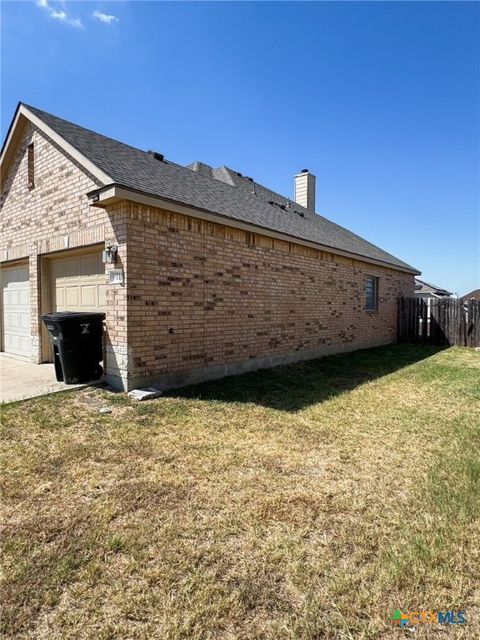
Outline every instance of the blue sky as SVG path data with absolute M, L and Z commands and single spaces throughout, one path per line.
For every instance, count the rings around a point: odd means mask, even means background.
M 480 286 L 479 157 L 479 3 L 469 2 L 267 2 L 259 3 L 173 2 L 2 2 L 2 132 L 3 136 L 19 99 L 143 149 L 153 148 L 180 164 L 200 160 L 216 166 L 226 164 L 284 194 L 292 195 L 294 174 L 305 167 L 317 175 L 317 210 L 422 270 L 425 279 L 461 294 Z

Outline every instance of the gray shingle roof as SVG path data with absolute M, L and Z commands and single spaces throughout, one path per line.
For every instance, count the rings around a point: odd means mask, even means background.
M 146 152 L 89 130 L 32 107 L 24 105 L 28 109 L 105 173 L 111 177 L 112 183 L 204 210 L 301 239 L 417 272 L 418 270 L 357 235 L 321 216 L 305 209 L 299 205 L 226 167 L 214 168 L 198 162 L 186 167 L 168 161 L 161 161 Z M 278 207 L 285 204 L 285 209 Z
M 437 287 L 437 286 L 430 283 L 425 282 L 425 281 L 415 277 L 415 291 L 419 293 L 433 293 L 439 295 L 448 296 L 452 295 L 452 293 L 441 287 Z

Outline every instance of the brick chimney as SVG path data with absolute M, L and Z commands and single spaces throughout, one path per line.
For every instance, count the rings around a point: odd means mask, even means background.
M 294 197 L 295 202 L 309 210 L 315 213 L 315 198 L 316 180 L 315 176 L 308 171 L 308 169 L 305 169 L 295 176 L 294 181 L 295 182 Z

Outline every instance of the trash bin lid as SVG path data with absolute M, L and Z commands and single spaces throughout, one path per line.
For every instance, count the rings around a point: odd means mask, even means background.
M 44 320 L 55 322 L 60 322 L 64 320 L 79 320 L 82 318 L 87 318 L 91 320 L 96 319 L 105 319 L 106 315 L 104 312 L 86 312 L 64 311 L 59 312 L 54 312 L 42 315 L 42 320 L 46 321 Z

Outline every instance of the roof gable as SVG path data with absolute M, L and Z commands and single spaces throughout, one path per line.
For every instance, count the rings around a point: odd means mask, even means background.
M 38 116 L 44 113 L 20 102 L 16 110 L 2 147 L 0 158 L 0 170 L 2 177 L 2 183 L 6 175 L 19 140 L 28 120 L 36 126 L 47 136 L 72 157 L 76 160 L 92 175 L 102 184 L 108 184 L 112 182 L 111 177 L 100 168 L 96 164 L 89 156 L 89 154 L 85 155 L 76 145 L 64 137 L 59 132 L 56 127 L 51 127 L 48 119 Z

